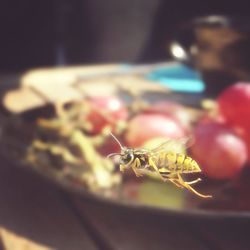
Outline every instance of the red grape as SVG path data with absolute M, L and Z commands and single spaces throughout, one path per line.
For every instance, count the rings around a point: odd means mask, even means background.
M 139 114 L 134 117 L 129 121 L 126 133 L 125 134 L 125 139 L 128 145 L 132 147 L 138 147 L 143 145 L 147 141 L 152 138 L 161 137 L 175 139 L 185 137 L 186 133 L 179 123 L 171 117 L 166 116 L 158 114 Z
M 91 123 L 92 127 L 91 132 L 92 134 L 96 134 L 100 133 L 103 128 L 109 125 L 112 127 L 119 121 L 122 121 L 127 119 L 128 115 L 128 111 L 123 101 L 120 99 L 116 97 L 112 96 L 97 96 L 99 97 L 94 97 L 88 98 L 88 102 L 90 105 L 91 109 L 87 119 Z
M 108 136 L 110 137 L 106 138 L 103 144 L 97 148 L 99 153 L 106 157 L 107 155 L 111 153 L 120 152 L 121 150 L 121 149 L 118 143 L 114 140 L 112 136 Z M 123 142 L 121 138 L 118 138 L 121 144 L 123 145 Z
M 217 99 L 220 111 L 225 118 L 230 124 L 238 126 L 244 126 L 250 127 L 250 83 L 246 83 L 240 82 L 229 87 L 222 92 Z
M 191 124 L 191 116 L 185 109 L 185 107 L 178 103 L 171 101 L 159 101 L 155 103 L 154 103 L 151 105 L 145 110 L 144 109 L 144 113 L 149 113 L 153 114 L 156 113 L 173 117 L 175 119 L 184 127 L 188 129 L 190 128 Z
M 243 167 L 247 160 L 247 150 L 246 146 L 244 142 L 240 137 L 235 134 L 234 130 L 226 125 L 219 123 L 215 122 L 205 123 L 198 124 L 194 130 L 194 134 L 195 142 L 191 149 L 191 153 L 193 157 L 200 165 L 202 169 L 206 175 L 212 178 L 219 179 L 227 179 L 235 177 L 240 171 Z
M 250 128 L 246 128 L 242 129 L 243 128 L 237 128 L 237 132 L 244 141 L 245 142 L 247 146 L 248 160 L 248 166 L 250 166 L 249 162 L 250 164 Z

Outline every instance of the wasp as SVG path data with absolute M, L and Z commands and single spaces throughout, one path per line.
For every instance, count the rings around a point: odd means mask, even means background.
M 167 140 L 167 141 L 152 149 L 141 148 L 135 149 L 122 146 L 118 139 L 112 134 L 111 135 L 114 139 L 119 145 L 121 149 L 121 153 L 113 153 L 107 156 L 112 157 L 118 155 L 120 156 L 119 163 L 121 172 L 131 168 L 134 172 L 137 177 L 142 177 L 145 173 L 145 171 L 149 171 L 154 172 L 164 181 L 169 181 L 175 185 L 179 188 L 184 188 L 203 198 L 209 198 L 213 196 L 209 195 L 205 195 L 200 193 L 190 186 L 201 181 L 202 179 L 198 178 L 192 181 L 185 181 L 182 177 L 183 174 L 199 173 L 201 170 L 198 164 L 195 160 L 183 153 L 178 153 L 169 151 L 168 146 L 171 140 Z

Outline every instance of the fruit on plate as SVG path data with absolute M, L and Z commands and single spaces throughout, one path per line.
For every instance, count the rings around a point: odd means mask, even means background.
M 113 96 L 96 96 L 98 97 L 94 97 L 88 98 L 87 103 L 88 103 L 90 107 L 90 111 L 86 119 L 90 122 L 91 126 L 91 133 L 93 134 L 97 134 L 101 132 L 103 128 L 109 125 L 113 127 L 120 121 L 125 121 L 128 117 L 128 111 L 125 104 L 122 100 L 117 97 Z
M 154 103 L 147 108 L 143 111 L 144 113 L 153 114 L 160 114 L 172 117 L 180 123 L 184 128 L 189 129 L 190 129 L 192 120 L 191 118 L 192 118 L 190 114 L 188 113 L 186 108 L 182 105 L 176 102 L 172 101 L 168 101 L 164 100 L 165 101 L 159 101 Z
M 250 83 L 239 82 L 229 87 L 222 92 L 217 99 L 219 108 L 220 111 L 227 121 L 229 123 L 235 126 L 237 126 L 250 127 Z
M 128 123 L 127 128 L 125 134 L 125 140 L 128 146 L 133 147 L 139 147 L 143 145 L 147 141 L 153 138 L 160 137 L 164 138 L 177 139 L 182 138 L 186 136 L 186 132 L 184 128 L 173 118 L 169 116 L 158 114 L 148 114 L 142 113 L 133 117 Z
M 247 147 L 248 159 L 248 166 L 250 166 L 250 129 L 248 128 L 249 129 L 237 127 L 237 130 L 236 130 L 239 135 L 243 140 L 245 143 Z
M 222 124 L 217 122 L 211 121 L 212 122 L 201 123 L 197 125 L 194 129 L 194 144 L 191 148 L 191 153 L 194 159 L 198 162 L 204 173 L 209 177 L 216 179 L 229 179 L 234 177 L 239 174 L 247 160 L 247 148 L 244 142 L 235 132 L 232 128 L 225 124 Z

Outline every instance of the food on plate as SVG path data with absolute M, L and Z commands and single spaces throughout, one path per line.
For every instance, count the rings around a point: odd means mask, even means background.
M 21 116 L 17 117 L 5 128 L 7 132 L 3 133 L 3 137 L 12 134 L 19 135 L 22 143 L 15 152 L 22 152 L 22 156 L 25 162 L 35 169 L 59 182 L 81 190 L 87 189 L 94 193 L 122 199 L 135 200 L 140 198 L 141 190 L 148 190 L 148 186 L 160 186 L 155 189 L 162 201 L 172 200 L 161 197 L 167 188 L 169 196 L 178 194 L 178 200 L 177 205 L 185 206 L 190 199 L 200 200 L 201 204 L 210 203 L 220 197 L 216 192 L 221 187 L 220 192 L 224 192 L 222 183 L 233 181 L 240 183 L 241 177 L 247 170 L 246 166 L 250 158 L 250 144 L 249 127 L 242 117 L 238 116 L 236 112 L 224 112 L 229 105 L 230 96 L 222 93 L 217 100 L 204 100 L 201 108 L 192 108 L 164 99 L 150 102 L 137 96 L 131 96 L 125 99 L 117 96 L 105 96 L 87 97 L 83 100 L 53 105 L 55 112 L 31 121 L 26 120 Z M 142 196 L 144 201 L 154 201 L 153 196 L 148 200 L 144 191 Z M 213 194 L 213 199 L 197 199 L 193 192 L 198 196 L 206 198 Z M 31 133 L 24 143 L 23 138 L 27 133 Z M 1 147 L 8 148 L 10 141 L 8 140 L 7 147 L 3 143 Z M 134 172 L 138 177 L 143 174 L 144 178 L 135 178 Z M 248 111 L 240 106 L 246 115 Z M 155 203 L 163 205 L 163 201 Z M 215 182 L 217 186 L 211 189 Z M 20 129 L 26 133 L 19 133 Z M 118 170 L 130 169 L 122 172 Z M 241 90 L 236 89 L 244 96 Z M 112 138 L 113 133 L 117 139 Z M 113 157 L 107 157 L 110 153 Z
M 41 169 L 44 171 L 48 171 L 48 170 L 59 178 L 64 178 L 68 180 L 84 186 L 93 191 L 96 191 L 102 189 L 109 189 L 118 184 L 121 178 L 115 171 L 115 167 L 111 161 L 99 153 L 97 149 L 97 145 L 101 144 L 105 138 L 105 132 L 104 130 L 104 136 L 89 136 L 89 126 L 82 121 L 82 117 L 89 114 L 88 104 L 82 103 L 74 103 L 73 105 L 57 108 L 59 111 L 55 117 L 51 118 L 39 118 L 36 122 L 36 128 L 33 139 L 27 150 L 26 158 L 25 160 L 33 166 Z
M 246 146 L 244 142 L 235 132 L 232 128 L 225 124 L 222 124 L 218 122 L 212 121 L 210 122 L 203 122 L 197 125 L 194 129 L 194 143 L 191 148 L 191 153 L 193 157 L 200 165 L 205 174 L 209 177 L 216 179 L 227 179 L 236 177 L 240 173 L 244 166 L 247 160 L 247 150 Z
M 128 111 L 124 102 L 120 98 L 113 96 L 96 96 L 94 97 L 89 97 L 86 101 L 89 106 L 89 111 L 86 117 L 83 118 L 90 122 L 91 127 L 89 131 L 93 134 L 97 134 L 101 132 L 103 128 L 107 126 L 111 126 L 113 129 L 117 123 L 124 121 L 128 118 Z
M 128 122 L 126 130 L 124 135 L 127 145 L 131 147 L 139 147 L 143 145 L 147 141 L 153 138 L 160 137 L 166 138 L 177 139 L 182 138 L 186 136 L 186 130 L 172 117 L 160 114 L 147 114 L 143 113 L 135 116 L 130 120 Z
M 193 118 L 185 107 L 177 102 L 164 100 L 165 101 L 158 101 L 149 106 L 143 110 L 143 113 L 154 114 L 161 114 L 168 117 L 171 117 L 178 122 L 181 126 L 187 130 L 191 129 L 192 123 Z
M 220 111 L 225 118 L 227 122 L 235 126 L 242 126 L 248 128 L 250 128 L 250 83 L 239 82 L 227 88 L 219 95 L 217 99 L 219 108 Z

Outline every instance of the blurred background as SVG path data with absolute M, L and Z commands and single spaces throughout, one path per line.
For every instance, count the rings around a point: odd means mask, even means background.
M 235 15 L 248 15 L 248 4 L 243 1 L 224 2 L 212 0 L 206 2 L 195 0 L 184 1 L 176 0 L 135 0 L 131 1 L 125 0 L 49 0 L 38 1 L 31 0 L 15 1 L 1 1 L 0 14 L 0 28 L 1 32 L 0 49 L 0 72 L 24 70 L 33 67 L 58 65 L 118 62 L 145 62 L 162 61 L 170 58 L 167 52 L 167 44 L 171 40 L 179 25 L 193 17 L 212 14 Z

